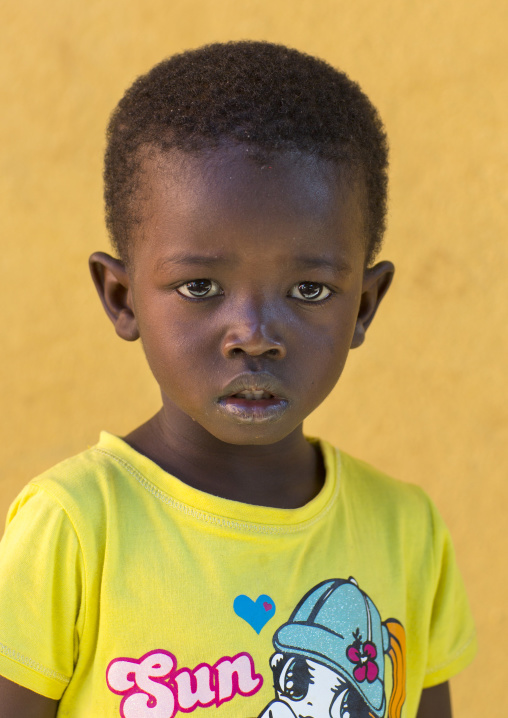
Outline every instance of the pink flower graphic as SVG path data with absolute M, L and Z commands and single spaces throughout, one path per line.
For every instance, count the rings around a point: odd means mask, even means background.
M 356 641 L 347 648 L 346 655 L 349 661 L 358 665 L 353 669 L 353 675 L 358 682 L 362 682 L 366 679 L 370 683 L 376 680 L 379 670 L 375 660 L 377 654 L 377 650 L 374 644 L 370 641 L 366 641 L 362 644 L 360 641 Z

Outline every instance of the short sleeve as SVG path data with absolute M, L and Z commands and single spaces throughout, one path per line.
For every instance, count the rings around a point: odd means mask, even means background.
M 72 675 L 78 649 L 78 624 L 83 614 L 84 577 L 82 559 L 78 539 L 67 514 L 53 498 L 35 485 L 29 484 L 12 505 L 8 515 L 6 531 L 0 545 L 0 675 L 33 691 L 53 699 L 60 699 Z
M 446 681 L 467 666 L 473 659 L 477 650 L 475 627 L 463 580 L 458 567 L 450 533 L 436 509 L 432 505 L 435 555 L 435 573 L 436 579 L 430 626 L 427 668 L 424 679 L 424 688 L 430 687 Z

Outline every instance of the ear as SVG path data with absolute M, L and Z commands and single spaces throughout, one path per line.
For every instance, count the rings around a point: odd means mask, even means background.
M 107 254 L 102 252 L 94 252 L 89 259 L 89 266 L 94 283 L 106 313 L 114 325 L 117 334 L 126 341 L 135 341 L 140 337 L 133 308 L 129 277 L 123 263 Z
M 359 311 L 352 343 L 350 348 L 355 348 L 361 345 L 365 338 L 366 331 L 373 319 L 381 301 L 385 295 L 392 281 L 395 269 L 393 264 L 387 261 L 383 261 L 370 268 L 365 269 Z

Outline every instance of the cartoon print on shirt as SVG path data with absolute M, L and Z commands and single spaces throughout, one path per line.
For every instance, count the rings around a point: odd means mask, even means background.
M 278 628 L 272 638 L 275 651 L 270 660 L 276 696 L 259 714 L 257 718 L 401 718 L 405 695 L 405 634 L 403 626 L 395 619 L 381 620 L 379 612 L 369 596 L 360 589 L 354 578 L 331 579 L 314 586 L 299 602 L 287 622 Z M 261 674 L 257 673 L 252 656 L 243 651 L 233 656 L 223 656 L 212 665 L 204 662 L 192 669 L 177 666 L 176 655 L 164 649 L 155 649 L 138 658 L 117 657 L 108 664 L 106 675 L 107 687 L 122 698 L 119 708 L 121 718 L 173 718 L 178 712 L 189 713 L 199 708 L 218 707 L 238 696 L 251 697 L 260 690 L 264 682 Z M 243 595 L 235 599 L 234 611 L 258 633 L 275 613 L 275 602 L 264 594 L 255 601 Z M 385 655 L 391 659 L 393 676 L 392 689 L 387 711 L 385 692 Z
M 275 613 L 276 608 L 273 599 L 266 594 L 260 595 L 255 602 L 247 596 L 242 594 L 236 597 L 233 604 L 234 612 L 245 621 L 259 634 L 268 621 L 272 618 Z
M 255 672 L 254 662 L 250 654 L 243 652 L 232 657 L 224 656 L 212 666 L 204 662 L 191 670 L 184 667 L 177 670 L 177 660 L 175 655 L 163 649 L 149 651 L 139 659 L 122 657 L 114 659 L 109 664 L 106 673 L 107 686 L 112 692 L 123 696 L 119 709 L 121 718 L 173 718 L 180 711 L 187 713 L 192 712 L 200 707 L 219 707 L 222 703 L 232 700 L 236 695 L 251 696 L 261 689 L 263 682 L 263 677 Z
M 381 620 L 378 610 L 368 595 L 361 590 L 353 577 L 347 579 L 331 579 L 314 586 L 300 601 L 287 622 L 278 628 L 273 637 L 273 644 L 276 651 L 269 661 L 273 673 L 276 698 L 266 706 L 258 718 L 386 718 L 401 718 L 405 695 L 405 633 L 402 624 L 395 619 Z M 393 686 L 386 714 L 385 680 L 384 673 L 386 655 L 390 658 L 393 672 Z

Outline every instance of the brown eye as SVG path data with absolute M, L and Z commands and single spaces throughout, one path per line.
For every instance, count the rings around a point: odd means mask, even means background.
M 223 293 L 218 283 L 208 279 L 197 279 L 186 283 L 177 288 L 177 292 L 184 296 L 192 298 L 198 298 L 214 296 Z
M 307 301 L 317 301 L 325 299 L 332 293 L 327 286 L 323 284 L 314 282 L 301 282 L 292 288 L 289 296 Z

